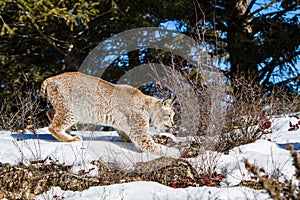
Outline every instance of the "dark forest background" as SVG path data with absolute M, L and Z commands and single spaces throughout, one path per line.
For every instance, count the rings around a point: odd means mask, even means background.
M 67 71 L 77 71 L 83 61 L 90 51 L 102 41 L 114 35 L 127 30 L 142 27 L 159 27 L 171 22 L 176 30 L 206 45 L 207 52 L 212 58 L 218 57 L 225 67 L 219 70 L 229 79 L 235 91 L 239 92 L 239 85 L 236 81 L 241 79 L 248 80 L 253 85 L 260 88 L 259 92 L 263 94 L 277 93 L 276 91 L 284 92 L 289 96 L 299 95 L 300 75 L 299 63 L 300 45 L 300 4 L 299 0 L 272 0 L 268 1 L 252 0 L 171 0 L 137 0 L 133 1 L 123 0 L 42 0 L 1 0 L 0 5 L 0 101 L 2 113 L 19 111 L 20 98 L 27 95 L 30 90 L 37 96 L 42 81 L 47 77 Z M 128 52 L 128 60 L 116 60 L 104 78 L 111 80 L 116 79 L 122 75 L 128 68 L 149 62 L 157 62 L 157 54 L 165 54 L 165 62 L 170 62 L 171 52 L 164 52 L 153 49 L 144 49 Z M 37 100 L 41 114 L 46 105 L 41 103 Z M 29 116 L 23 116 L 25 122 Z M 124 67 L 119 66 L 123 61 Z M 177 64 L 184 65 L 184 61 Z

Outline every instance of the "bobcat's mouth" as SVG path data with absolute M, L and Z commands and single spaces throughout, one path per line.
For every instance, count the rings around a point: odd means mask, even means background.
M 170 129 L 172 127 L 168 125 L 164 125 L 164 127 Z

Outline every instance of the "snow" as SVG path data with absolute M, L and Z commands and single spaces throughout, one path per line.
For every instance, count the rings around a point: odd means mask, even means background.
M 54 196 L 62 198 L 67 200 L 68 199 L 84 200 L 95 199 L 96 196 L 97 199 L 114 200 L 141 200 L 139 199 L 148 200 L 182 200 L 186 199 L 193 200 L 198 200 L 213 199 L 224 200 L 228 199 L 235 200 L 239 200 L 243 197 L 249 199 L 267 199 L 268 195 L 264 192 L 242 187 L 221 188 L 207 187 L 196 188 L 192 187 L 175 189 L 153 182 L 144 182 L 136 182 L 121 184 L 117 184 L 108 186 L 92 187 L 82 192 L 72 191 L 63 191 L 58 187 L 54 187 L 48 192 L 43 194 L 36 197 L 37 200 L 51 199 Z
M 264 140 L 257 140 L 256 142 L 238 147 L 235 148 L 230 151 L 229 155 L 222 156 L 220 167 L 227 169 L 227 181 L 230 185 L 234 185 L 238 184 L 243 180 L 251 180 L 251 175 L 246 169 L 243 162 L 247 159 L 251 163 L 264 168 L 267 175 L 281 176 L 278 174 L 278 170 L 287 177 L 292 178 L 294 174 L 294 167 L 291 160 L 290 153 L 286 150 L 279 148 L 275 143 Z
M 238 186 L 242 180 L 253 180 L 252 176 L 246 169 L 244 163 L 245 159 L 254 164 L 265 169 L 265 174 L 271 175 L 277 177 L 282 181 L 286 178 L 295 180 L 294 175 L 295 171 L 289 151 L 285 149 L 286 144 L 292 143 L 298 152 L 300 149 L 300 129 L 292 131 L 288 131 L 290 127 L 289 123 L 296 124 L 299 120 L 294 117 L 282 117 L 272 119 L 271 134 L 266 134 L 260 139 L 252 143 L 233 148 L 227 155 L 220 153 L 207 151 L 203 154 L 195 158 L 189 158 L 186 160 L 192 164 L 196 170 L 203 166 L 203 157 L 215 156 L 217 164 L 217 173 L 226 174 L 226 178 L 223 181 L 220 188 L 214 187 L 191 187 L 179 189 L 175 189 L 153 182 L 142 182 L 144 181 L 104 186 L 92 187 L 83 191 L 64 191 L 57 187 L 53 187 L 47 192 L 36 197 L 36 199 L 50 199 L 54 197 L 61 197 L 65 199 L 148 199 L 181 199 L 269 199 L 267 192 Z M 121 141 L 116 132 L 71 132 L 83 137 L 83 142 L 65 143 L 56 141 L 51 135 L 46 127 L 38 130 L 37 134 L 33 134 L 28 132 L 24 134 L 19 134 L 7 131 L 0 131 L 0 143 L 1 147 L 0 156 L 0 162 L 14 165 L 20 162 L 27 164 L 31 161 L 36 160 L 43 160 L 46 158 L 69 165 L 73 165 L 72 172 L 77 173 L 82 170 L 90 171 L 90 175 L 95 176 L 98 172 L 97 167 L 92 165 L 91 161 L 100 159 L 105 162 L 109 162 L 125 169 L 133 169 L 137 162 L 145 162 L 159 157 L 144 152 L 140 152 L 132 143 L 125 143 Z M 168 154 L 172 155 L 177 154 L 175 150 L 167 147 L 161 146 Z

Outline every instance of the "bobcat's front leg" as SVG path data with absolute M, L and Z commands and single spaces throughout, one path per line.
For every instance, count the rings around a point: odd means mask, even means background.
M 159 147 L 147 133 L 145 130 L 139 129 L 141 130 L 137 129 L 135 130 L 131 130 L 130 133 L 130 138 L 132 142 L 144 152 L 147 152 L 152 153 L 159 156 L 166 156 L 160 149 Z
M 149 124 L 148 120 L 144 119 L 140 117 L 137 116 L 132 118 L 132 126 L 130 127 L 129 136 L 130 140 L 138 147 L 142 150 L 142 151 L 152 153 L 161 156 L 166 156 L 166 154 L 162 152 L 158 145 L 154 142 L 150 135 L 147 134 L 149 128 Z

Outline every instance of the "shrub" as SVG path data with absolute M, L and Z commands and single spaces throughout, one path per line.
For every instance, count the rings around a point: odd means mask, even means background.
M 45 105 L 41 104 L 38 94 L 38 91 L 34 90 L 35 89 L 30 89 L 30 90 L 23 92 L 17 90 L 9 96 L 4 97 L 0 96 L 0 103 L 1 101 L 0 110 L 0 130 L 8 130 L 15 131 L 30 130 L 35 133 L 35 129 L 44 126 L 47 124 L 44 112 Z

